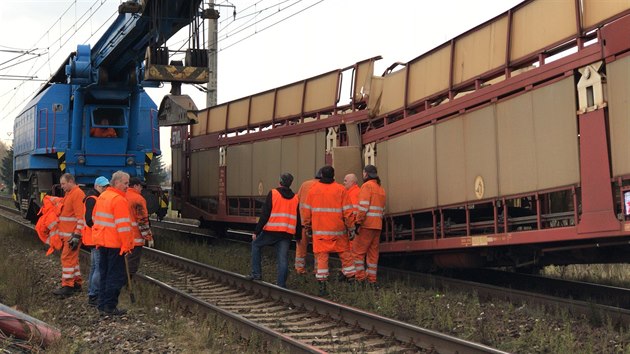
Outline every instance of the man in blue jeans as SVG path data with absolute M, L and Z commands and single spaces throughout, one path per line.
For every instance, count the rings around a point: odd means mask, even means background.
M 100 265 L 100 254 L 95 245 L 92 235 L 92 229 L 94 222 L 92 217 L 95 204 L 98 197 L 102 192 L 106 190 L 109 185 L 108 178 L 101 176 L 94 181 L 94 189 L 87 192 L 84 199 L 85 209 L 85 215 L 86 227 L 84 227 L 82 240 L 84 245 L 90 248 L 91 252 L 90 272 L 88 280 L 89 284 L 88 295 L 88 304 L 91 306 L 97 306 L 100 281 L 100 275 L 98 270 Z
M 254 234 L 252 234 L 252 272 L 247 278 L 251 280 L 262 280 L 261 257 L 261 248 L 265 246 L 272 245 L 276 245 L 277 261 L 277 285 L 286 289 L 286 281 L 288 274 L 288 251 L 291 240 L 295 237 L 301 237 L 301 226 L 298 207 L 298 198 L 290 188 L 294 177 L 289 173 L 280 174 L 279 187 L 270 191 L 262 208 L 262 213 L 256 226 Z

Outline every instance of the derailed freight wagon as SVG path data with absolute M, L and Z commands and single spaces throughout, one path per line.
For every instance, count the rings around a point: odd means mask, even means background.
M 527 1 L 381 76 L 373 76 L 374 58 L 344 69 L 196 112 L 199 124 L 173 131 L 174 196 L 183 215 L 222 225 L 254 223 L 266 193 L 277 184 L 277 176 L 282 170 L 296 173 L 296 187 L 325 162 L 335 166 L 338 178 L 348 172 L 359 172 L 363 164 L 376 163 L 388 195 L 385 227 L 381 241 L 382 254 L 408 258 L 417 266 L 465 267 L 487 265 L 535 267 L 540 265 L 628 261 L 630 234 L 629 214 L 630 186 L 630 107 L 627 100 L 630 89 L 630 5 L 589 0 L 581 1 Z M 339 106 L 341 76 L 352 81 L 349 104 Z

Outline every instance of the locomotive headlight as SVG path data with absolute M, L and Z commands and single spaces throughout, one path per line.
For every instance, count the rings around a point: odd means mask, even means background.
M 85 164 L 86 160 L 84 156 L 79 156 L 77 160 L 78 164 L 82 164 L 81 165 Z
M 126 161 L 127 165 L 131 166 L 134 165 L 135 161 L 136 160 L 132 157 L 128 157 Z

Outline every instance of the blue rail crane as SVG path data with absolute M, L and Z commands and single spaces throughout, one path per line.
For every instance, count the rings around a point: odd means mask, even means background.
M 76 52 L 71 53 L 60 67 L 25 106 L 16 118 L 14 124 L 14 199 L 23 216 L 34 220 L 43 193 L 56 193 L 55 188 L 62 173 L 72 173 L 79 184 L 91 185 L 97 176 L 109 176 L 118 169 L 151 182 L 149 170 L 152 159 L 160 154 L 158 121 L 156 105 L 145 92 L 145 88 L 158 86 L 162 82 L 172 82 L 175 88 L 183 83 L 204 83 L 208 81 L 207 51 L 200 48 L 199 31 L 202 9 L 202 0 L 135 0 L 120 4 L 116 19 L 93 47 L 89 45 L 78 45 Z M 169 49 L 165 47 L 166 41 L 186 26 L 190 26 L 189 37 L 190 48 L 186 49 L 184 62 L 169 62 Z

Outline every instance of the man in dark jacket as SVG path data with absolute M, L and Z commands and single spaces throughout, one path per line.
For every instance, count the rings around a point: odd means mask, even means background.
M 270 245 L 275 245 L 277 253 L 277 285 L 286 289 L 286 281 L 288 274 L 288 251 L 291 240 L 297 236 L 301 236 L 299 211 L 298 208 L 298 198 L 290 188 L 294 177 L 289 173 L 284 173 L 280 175 L 279 187 L 270 191 L 263 206 L 261 215 L 255 229 L 255 232 L 252 236 L 252 273 L 247 278 L 251 280 L 262 280 L 261 257 L 261 248 Z

